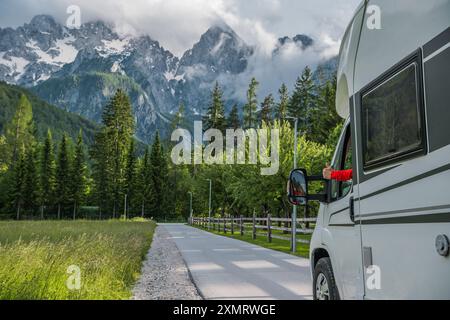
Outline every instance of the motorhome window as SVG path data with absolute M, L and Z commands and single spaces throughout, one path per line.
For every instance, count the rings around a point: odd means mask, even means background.
M 342 161 L 342 155 L 344 142 L 340 141 L 338 146 L 337 155 L 334 162 L 332 166 L 334 170 L 340 170 Z M 339 182 L 335 180 L 331 180 L 331 198 L 333 202 L 339 198 L 340 185 Z
M 422 148 L 422 135 L 418 94 L 417 87 L 417 63 L 412 63 L 402 70 L 381 84 L 362 96 L 362 112 L 364 163 L 364 168 L 368 169 Z
M 334 170 L 345 170 L 353 168 L 352 157 L 352 152 L 351 133 L 350 126 L 345 127 L 345 133 L 341 142 L 340 142 L 338 151 L 336 159 L 333 165 Z M 340 199 L 346 196 L 350 192 L 353 182 L 352 180 L 343 182 L 331 180 L 331 197 L 332 201 Z
M 341 170 L 348 170 L 353 168 L 352 155 L 352 141 L 350 132 L 350 128 L 348 128 L 347 136 L 345 141 L 342 166 Z M 341 198 L 347 196 L 348 194 L 351 190 L 353 183 L 352 179 L 348 181 L 346 181 L 340 182 L 340 189 L 339 193 Z

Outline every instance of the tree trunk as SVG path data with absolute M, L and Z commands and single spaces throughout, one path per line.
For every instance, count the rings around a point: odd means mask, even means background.
M 142 204 L 141 213 L 141 217 L 144 218 L 145 214 L 145 204 L 143 200 Z
M 59 203 L 58 206 L 57 219 L 60 220 L 61 214 L 60 216 L 61 212 L 61 206 Z
M 41 205 L 41 220 L 44 220 L 44 205 Z
M 113 212 L 113 219 L 115 219 L 116 213 L 116 202 L 114 199 Z
M 17 211 L 16 216 L 17 220 L 20 220 L 20 202 L 18 202 L 17 207 Z
M 73 209 L 73 220 L 77 219 L 76 218 L 76 202 L 74 202 Z

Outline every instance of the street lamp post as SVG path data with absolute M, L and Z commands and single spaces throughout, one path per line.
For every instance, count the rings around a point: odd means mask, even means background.
M 208 229 L 212 229 L 210 228 L 211 224 L 211 206 L 212 190 L 212 181 L 211 179 L 207 179 L 205 180 L 209 181 L 209 214 L 208 225 Z
M 295 121 L 294 128 L 294 150 L 293 169 L 295 170 L 297 167 L 297 163 L 298 141 L 298 120 L 300 119 L 293 117 L 287 117 L 288 119 L 292 119 Z M 296 253 L 296 232 L 297 210 L 297 206 L 295 205 L 293 206 L 292 219 L 292 224 L 291 228 L 292 234 L 292 241 L 291 239 L 292 244 L 291 246 L 292 252 Z
M 190 196 L 190 204 L 189 215 L 190 223 L 192 224 L 193 215 L 192 206 L 192 196 L 193 198 L 192 192 L 188 192 L 188 193 Z

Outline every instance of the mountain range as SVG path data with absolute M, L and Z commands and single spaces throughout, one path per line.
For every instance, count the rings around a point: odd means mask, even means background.
M 240 102 L 234 93 L 233 79 L 246 71 L 256 48 L 247 44 L 226 24 L 218 23 L 207 30 L 195 44 L 180 57 L 175 56 L 148 35 L 136 36 L 121 36 L 105 22 L 97 21 L 85 23 L 78 29 L 70 29 L 56 22 L 54 18 L 48 15 L 37 15 L 31 21 L 18 28 L 0 28 L 0 80 L 27 88 L 42 99 L 60 108 L 78 114 L 97 123 L 101 120 L 102 109 L 117 88 L 122 88 L 128 92 L 133 106 L 136 123 L 136 136 L 145 142 L 150 141 L 157 129 L 164 135 L 168 133 L 171 118 L 182 102 L 186 107 L 186 116 L 190 119 L 199 118 L 209 103 L 211 87 L 216 80 L 223 80 L 223 90 L 228 98 L 225 103 L 228 110 L 232 104 Z M 280 38 L 272 54 L 276 56 L 284 46 L 295 45 L 304 50 L 314 45 L 314 40 L 308 36 L 300 34 L 292 38 L 286 37 Z M 318 82 L 318 76 L 328 78 L 336 71 L 337 60 L 334 58 L 319 65 L 320 72 L 315 73 Z

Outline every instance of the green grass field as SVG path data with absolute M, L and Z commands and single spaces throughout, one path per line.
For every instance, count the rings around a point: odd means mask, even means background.
M 226 234 L 223 231 L 219 232 L 217 230 L 217 224 L 216 226 L 216 231 L 210 230 L 196 226 L 194 226 L 206 231 L 219 235 L 224 236 L 235 239 L 244 241 L 267 248 L 302 257 L 309 258 L 309 244 L 297 243 L 296 252 L 292 253 L 290 249 L 290 241 L 280 239 L 272 238 L 272 242 L 269 243 L 266 235 L 258 234 L 255 240 L 252 238 L 251 234 L 245 233 L 242 237 L 239 232 L 240 231 L 235 231 L 233 236 L 229 230 Z M 289 238 L 291 234 L 284 234 L 280 231 L 277 230 L 273 230 L 273 233 L 281 236 Z M 311 235 L 297 235 L 298 239 L 311 240 Z
M 140 273 L 142 262 L 150 246 L 156 223 L 149 221 L 44 221 L 40 222 L 28 221 L 5 221 L 0 223 L 0 300 L 9 299 L 129 299 L 131 295 L 131 290 Z M 80 290 L 69 290 L 66 283 L 72 274 L 67 272 L 68 267 L 74 265 L 79 267 L 81 284 Z

